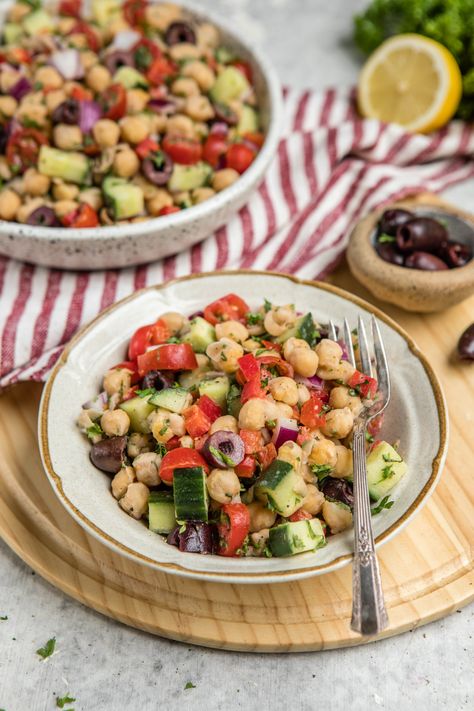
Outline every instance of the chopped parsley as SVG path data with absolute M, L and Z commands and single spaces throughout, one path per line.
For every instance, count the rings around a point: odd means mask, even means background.
M 310 465 L 311 470 L 316 474 L 319 479 L 324 478 L 331 473 L 332 469 L 331 465 L 325 464 L 314 464 Z
M 8 620 L 8 616 L 6 615 L 4 616 L 0 616 L 0 621 L 4 621 Z
M 383 460 L 388 463 L 399 463 L 403 461 L 401 455 L 399 459 L 395 459 L 391 458 L 389 454 L 383 454 Z
M 264 309 L 265 313 L 268 313 L 272 308 L 272 303 L 268 300 L 265 297 L 264 299 Z
M 267 427 L 271 429 L 275 428 L 277 423 L 276 420 L 269 420 L 265 423 Z
M 269 547 L 267 546 L 266 546 L 263 551 L 263 555 L 268 558 L 271 558 L 273 555 Z
M 153 56 L 149 48 L 145 45 L 141 45 L 137 47 L 134 53 L 135 62 L 137 69 L 142 70 L 147 70 L 151 65 L 153 61 Z
M 216 448 L 210 445 L 209 449 L 210 453 L 217 459 L 228 466 L 233 468 L 237 464 L 228 456 Z
M 32 10 L 37 10 L 40 8 L 41 4 L 41 0 L 21 0 L 22 4 L 26 4 L 32 8 Z
M 165 157 L 163 151 L 159 150 L 153 152 L 150 156 L 152 162 L 154 166 L 157 170 L 161 170 L 164 167 L 165 163 Z
M 135 391 L 135 393 L 138 397 L 143 398 L 152 395 L 156 393 L 156 389 L 154 388 L 147 388 L 143 390 L 139 390 Z
M 159 434 L 161 436 L 165 435 L 168 429 L 168 425 L 166 424 L 160 429 Z
M 91 439 L 96 436 L 101 436 L 103 435 L 103 431 L 101 427 L 98 423 L 94 423 L 89 427 L 87 428 L 86 433 L 88 438 Z
M 227 361 L 228 360 L 226 355 L 225 354 L 223 350 L 220 355 L 220 360 L 225 361 Z
M 381 470 L 381 476 L 380 481 L 384 481 L 391 478 L 396 475 L 396 473 L 393 469 L 393 464 L 389 464 Z
M 320 334 L 316 327 L 311 313 L 307 313 L 304 317 L 301 322 L 298 329 L 298 336 L 309 344 L 311 348 L 315 346 L 320 338 Z
M 260 313 L 255 312 L 255 313 L 250 312 L 246 314 L 246 319 L 248 324 L 251 325 L 255 325 L 260 324 L 263 320 L 263 315 Z
M 374 507 L 371 510 L 372 515 L 376 515 L 385 509 L 389 509 L 393 506 L 394 502 L 395 501 L 391 500 L 389 496 L 387 495 Z
M 385 233 L 382 233 L 382 234 L 378 236 L 377 241 L 382 244 L 387 243 L 392 243 L 396 242 L 396 238 Z
M 196 688 L 196 684 L 195 686 L 191 681 L 188 681 L 185 685 L 184 690 L 192 689 Z
M 374 442 L 374 438 L 367 430 L 365 433 L 365 438 L 368 443 L 372 443 Z
M 39 81 L 35 81 L 37 82 L 34 82 L 33 87 L 34 91 L 41 91 L 43 88 L 43 83 Z
M 236 55 L 231 49 L 227 47 L 222 46 L 215 49 L 215 57 L 217 61 L 221 64 L 228 64 L 236 59 Z
M 54 637 L 49 639 L 44 646 L 36 650 L 36 654 L 37 654 L 43 659 L 50 657 L 54 652 L 56 644 L 56 638 Z
M 155 453 L 159 454 L 162 457 L 164 457 L 168 450 L 167 450 L 165 445 L 162 443 L 157 443 L 155 449 Z
M 186 530 L 187 524 L 184 520 L 184 522 L 177 522 L 180 523 L 180 527 L 178 532 L 181 534 L 185 532 Z
M 180 339 L 175 336 L 173 336 L 166 340 L 167 345 L 168 344 L 177 344 L 181 343 Z
M 76 698 L 71 697 L 68 695 L 63 696 L 65 697 L 57 697 L 56 700 L 56 706 L 61 709 L 65 707 L 65 705 L 70 704 L 76 701 Z
M 22 125 L 26 128 L 34 129 L 38 129 L 36 130 L 43 128 L 37 122 L 33 120 L 28 117 L 23 117 L 21 120 Z

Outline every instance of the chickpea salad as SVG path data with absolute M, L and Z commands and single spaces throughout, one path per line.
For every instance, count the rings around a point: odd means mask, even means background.
M 140 0 L 92 0 L 87 17 L 83 0 L 60 0 L 51 3 L 40 0 L 18 0 L 8 11 L 0 48 L 0 219 L 38 226 L 84 228 L 141 221 L 174 213 L 204 201 L 233 184 L 252 163 L 264 142 L 250 64 L 221 42 L 219 28 L 208 22 L 200 22 L 178 5 Z
M 328 338 L 326 328 L 315 321 L 311 313 L 299 314 L 293 305 L 277 306 L 267 301 L 254 311 L 236 294 L 226 294 L 189 318 L 173 311 L 161 315 L 154 323 L 138 328 L 130 340 L 126 360 L 104 373 L 102 393 L 84 405 L 77 424 L 91 442 L 90 458 L 96 467 L 112 476 L 111 491 L 123 511 L 138 520 L 143 518 L 151 531 L 166 537 L 167 542 L 186 552 L 227 556 L 289 556 L 323 547 L 328 537 L 352 526 L 352 436 L 354 420 L 367 402 L 377 398 L 377 382 L 350 365 L 344 346 Z M 395 445 L 376 438 L 382 425 L 381 416 L 372 421 L 366 434 L 369 489 L 376 513 L 394 504 L 388 495 L 408 469 Z M 357 333 L 353 342 L 357 354 Z

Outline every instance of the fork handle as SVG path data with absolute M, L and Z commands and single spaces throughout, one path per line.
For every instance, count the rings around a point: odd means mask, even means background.
M 367 477 L 365 443 L 365 430 L 366 422 L 357 422 L 354 430 L 353 443 L 354 478 L 354 535 L 355 539 L 353 567 L 353 601 L 351 625 L 351 629 L 363 635 L 376 635 L 388 626 L 388 619 L 384 600 L 379 567 L 374 544 Z

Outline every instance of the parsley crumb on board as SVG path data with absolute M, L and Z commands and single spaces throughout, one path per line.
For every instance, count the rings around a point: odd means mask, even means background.
M 54 637 L 49 639 L 44 646 L 36 650 L 36 654 L 37 654 L 43 659 L 50 657 L 54 653 L 56 644 L 56 638 Z
M 195 686 L 192 682 L 188 681 L 185 685 L 184 690 L 192 689 L 196 688 L 196 684 Z
M 76 698 L 70 697 L 68 694 L 63 697 L 56 697 L 56 706 L 59 708 L 63 709 L 65 706 L 70 704 L 76 701 Z M 72 709 L 68 710 L 66 711 L 72 711 Z

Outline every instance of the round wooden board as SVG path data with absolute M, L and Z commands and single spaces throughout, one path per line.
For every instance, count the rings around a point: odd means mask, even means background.
M 133 563 L 103 546 L 90 536 L 65 512 L 52 490 L 43 471 L 37 450 L 36 423 L 41 384 L 21 384 L 0 395 L 0 535 L 26 563 L 59 589 L 92 608 L 122 622 L 165 637 L 211 647 L 260 652 L 309 651 L 360 644 L 362 639 L 350 631 L 351 593 L 351 570 L 349 565 L 337 572 L 299 582 L 268 585 L 233 585 L 194 581 L 155 572 Z M 474 411 L 473 365 L 458 363 L 451 357 L 459 333 L 472 321 L 474 298 L 441 314 L 419 316 L 381 305 L 414 336 L 430 358 L 444 385 L 451 414 L 451 434 L 448 461 L 438 489 L 422 512 L 400 535 L 380 549 L 381 570 L 391 626 L 381 636 L 394 635 L 449 614 L 474 598 L 473 550 L 474 546 L 474 491 L 471 468 L 467 465 L 474 455 L 470 430 Z M 338 284 L 367 298 L 367 294 L 343 268 L 333 280 Z

